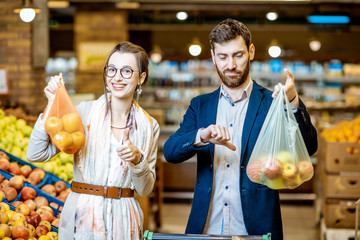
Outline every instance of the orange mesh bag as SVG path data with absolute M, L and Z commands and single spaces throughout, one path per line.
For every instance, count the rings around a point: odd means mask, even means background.
M 47 118 L 45 122 L 45 128 L 47 132 L 50 136 L 52 142 L 59 150 L 69 154 L 73 154 L 85 145 L 85 138 L 84 129 L 81 118 L 74 105 L 63 84 L 61 84 L 56 93 L 54 101 Z

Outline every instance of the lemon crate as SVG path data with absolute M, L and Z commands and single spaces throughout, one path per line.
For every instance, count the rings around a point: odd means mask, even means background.
M 214 235 L 192 234 L 175 234 L 159 233 L 155 233 L 151 232 L 148 230 L 146 230 L 143 237 L 143 240 L 177 240 L 192 239 L 201 240 L 199 239 L 208 240 L 232 240 L 236 239 L 253 240 L 271 240 L 271 234 L 269 233 L 264 235 L 260 235 L 238 236 L 234 236 Z

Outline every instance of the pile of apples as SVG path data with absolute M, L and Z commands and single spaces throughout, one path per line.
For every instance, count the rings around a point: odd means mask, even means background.
M 0 239 L 5 240 L 17 239 L 40 240 L 53 240 L 58 239 L 58 234 L 52 230 L 51 223 L 47 220 L 45 220 L 40 216 L 46 214 L 51 215 L 52 209 L 43 205 L 39 207 L 36 211 L 30 208 L 27 204 L 23 203 L 16 206 L 13 211 L 8 204 L 4 202 L 0 202 Z
M 9 157 L 5 152 L 1 151 L 0 152 L 0 169 L 4 171 L 8 172 L 13 175 L 17 176 L 18 181 L 23 181 L 25 180 L 29 182 L 34 186 L 35 186 L 41 183 L 45 177 L 46 176 L 46 172 L 42 169 L 40 168 L 36 168 L 32 169 L 30 165 L 26 165 L 26 164 L 21 166 L 16 162 L 10 161 Z
M 51 137 L 53 144 L 60 150 L 71 154 L 75 152 L 83 146 L 85 142 L 85 137 L 83 129 L 82 120 L 77 112 L 73 112 L 65 114 L 60 118 L 56 116 L 50 116 L 46 119 L 45 124 L 45 128 L 47 132 Z
M 4 111 L 0 108 L 0 148 L 8 152 L 21 159 L 26 159 L 26 152 L 30 136 L 33 128 L 27 124 L 25 120 L 17 117 L 13 115 L 6 116 Z
M 351 121 L 342 121 L 338 123 L 337 122 L 334 126 L 324 129 L 321 133 L 321 135 L 326 141 L 331 142 L 339 142 L 356 143 L 360 143 L 360 117 L 356 117 Z
M 60 181 L 55 182 L 55 184 L 47 184 L 41 187 L 40 189 L 50 195 L 57 198 L 62 201 L 65 202 L 67 197 L 71 190 L 71 189 L 67 187 L 65 182 L 60 180 Z
M 275 158 L 264 157 L 264 159 L 250 161 L 247 167 L 246 171 L 248 176 L 250 180 L 256 183 L 263 184 L 273 189 L 285 189 L 283 188 L 293 189 L 297 187 L 302 184 L 302 183 L 311 179 L 314 173 L 314 169 L 312 163 L 309 159 L 297 161 L 294 160 L 289 152 L 285 151 L 282 151 L 277 154 Z

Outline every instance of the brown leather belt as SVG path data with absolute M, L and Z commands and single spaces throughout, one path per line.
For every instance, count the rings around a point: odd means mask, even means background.
M 87 194 L 101 196 L 108 198 L 115 198 L 119 199 L 123 197 L 134 197 L 134 190 L 127 188 L 114 187 L 102 186 L 84 183 L 72 181 L 71 185 L 71 189 L 73 192 Z

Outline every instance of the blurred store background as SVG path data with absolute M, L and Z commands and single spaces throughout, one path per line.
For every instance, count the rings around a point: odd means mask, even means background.
M 256 51 L 251 67 L 251 77 L 271 89 L 283 78 L 282 70 L 286 67 L 294 73 L 296 87 L 310 114 L 319 134 L 319 152 L 311 159 L 317 172 L 313 178 L 296 189 L 280 191 L 283 211 L 285 239 L 354 239 L 355 219 L 355 201 L 360 198 L 360 118 L 360 0 L 279 0 L 275 1 L 251 0 L 216 1 L 206 0 L 102 0 L 0 0 L 0 107 L 7 116 L 13 115 L 20 119 L 25 119 L 28 125 L 32 126 L 38 115 L 46 105 L 43 89 L 50 76 L 62 72 L 66 83 L 66 87 L 75 104 L 85 100 L 95 99 L 103 93 L 102 78 L 102 68 L 109 51 L 119 41 L 128 40 L 144 47 L 151 58 L 149 80 L 140 98 L 140 103 L 161 125 L 157 171 L 157 184 L 154 193 L 148 198 L 141 199 L 146 218 L 145 227 L 153 231 L 180 233 L 184 231 L 196 177 L 196 163 L 195 158 L 176 166 L 166 163 L 162 155 L 162 148 L 165 141 L 178 127 L 192 97 L 215 90 L 220 82 L 211 60 L 208 36 L 211 29 L 222 20 L 230 17 L 242 21 L 251 30 Z M 18 13 L 23 6 L 34 7 L 37 11 L 33 20 L 26 15 L 23 21 Z M 0 148 L 14 155 L 14 146 L 7 143 Z M 7 134 L 3 127 L 1 139 Z M 19 153 L 20 160 L 25 157 Z

